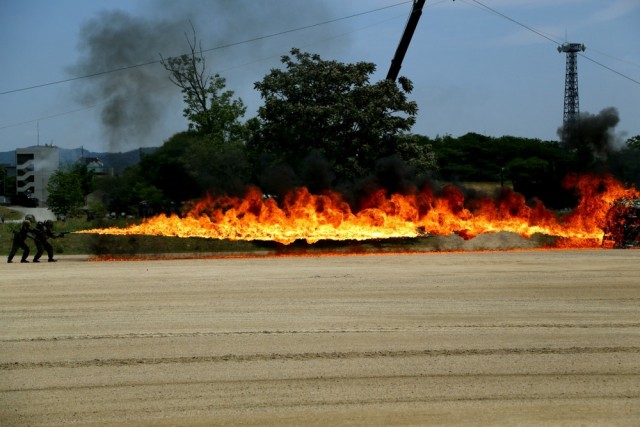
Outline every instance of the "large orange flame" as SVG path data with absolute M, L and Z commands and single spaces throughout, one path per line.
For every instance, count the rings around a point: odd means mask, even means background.
M 312 194 L 305 188 L 299 188 L 291 192 L 281 201 L 264 197 L 260 190 L 253 188 L 242 198 L 225 197 L 204 199 L 194 203 L 183 216 L 162 214 L 126 228 L 87 229 L 85 233 L 128 235 L 151 235 L 239 240 L 276 241 L 287 245 L 299 239 L 312 243 L 322 240 L 363 240 L 408 237 L 415 237 L 428 234 L 441 235 L 457 234 L 465 238 L 471 238 L 483 233 L 506 231 L 529 237 L 537 233 L 558 237 L 557 245 L 563 247 L 594 247 L 600 245 L 607 211 L 616 199 L 624 197 L 639 197 L 636 188 L 628 189 L 611 177 L 573 176 L 567 179 L 566 186 L 575 189 L 580 196 L 580 203 L 571 213 L 559 216 L 536 201 L 531 207 L 522 195 L 506 189 L 495 199 L 484 199 L 465 203 L 463 192 L 452 186 L 445 187 L 438 197 L 429 187 L 412 195 L 388 194 L 382 189 L 363 202 L 360 210 L 354 212 L 339 193 Z

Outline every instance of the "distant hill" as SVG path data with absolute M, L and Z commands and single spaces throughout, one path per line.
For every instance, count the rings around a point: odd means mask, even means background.
M 15 164 L 15 151 L 8 151 L 6 152 L 0 152 L 0 164 L 4 164 L 13 165 Z
M 106 168 L 113 168 L 115 173 L 118 174 L 128 167 L 135 165 L 139 162 L 141 154 L 149 154 L 156 151 L 158 147 L 146 147 L 125 152 L 112 153 L 108 152 L 92 152 L 81 148 L 69 149 L 59 148 L 60 163 L 64 165 L 76 162 L 83 157 L 92 157 L 99 158 L 103 163 Z M 5 152 L 0 152 L 0 164 L 4 164 L 15 165 L 15 151 L 9 151 Z

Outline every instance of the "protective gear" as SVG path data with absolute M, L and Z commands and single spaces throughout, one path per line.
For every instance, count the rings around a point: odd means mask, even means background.
M 48 257 L 48 262 L 55 262 L 53 252 L 53 248 L 47 239 L 51 238 L 60 237 L 53 234 L 53 221 L 49 220 L 46 220 L 43 225 L 40 221 L 36 226 L 35 235 L 35 242 L 37 251 L 34 257 L 33 261 L 37 263 L 45 250 L 46 250 Z
M 22 249 L 23 253 L 21 258 L 21 262 L 28 262 L 27 259 L 30 251 L 29 247 L 25 242 L 27 238 L 31 236 L 30 233 L 30 221 L 23 221 L 22 226 L 20 230 L 14 233 L 13 243 L 7 261 L 9 263 L 11 263 L 18 249 Z

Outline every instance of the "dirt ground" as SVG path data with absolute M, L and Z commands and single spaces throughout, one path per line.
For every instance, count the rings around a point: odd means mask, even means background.
M 640 415 L 640 251 L 609 250 L 427 253 L 423 254 L 162 260 L 158 261 L 90 262 L 81 256 L 63 256 L 57 264 L 0 264 L 0 422 L 2 426 L 77 425 L 151 425 L 156 426 L 277 425 L 637 425 Z

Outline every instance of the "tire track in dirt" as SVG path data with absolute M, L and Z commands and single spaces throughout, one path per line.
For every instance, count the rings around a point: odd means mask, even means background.
M 145 386 L 205 386 L 213 384 L 220 386 L 229 385 L 236 385 L 240 383 L 250 383 L 267 385 L 271 383 L 277 383 L 281 385 L 308 382 L 323 382 L 327 383 L 343 381 L 399 381 L 443 380 L 484 381 L 482 380 L 522 381 L 526 380 L 543 382 L 561 379 L 568 381 L 573 381 L 586 378 L 593 380 L 602 379 L 614 379 L 618 381 L 640 377 L 640 373 L 630 372 L 602 372 L 595 374 L 587 372 L 557 373 L 528 373 L 450 373 L 444 374 L 422 373 L 387 375 L 353 375 L 348 377 L 327 375 L 292 378 L 282 378 L 276 379 L 272 378 L 250 379 L 230 379 L 226 380 L 216 379 L 180 381 L 149 381 L 133 383 L 122 382 L 96 385 L 92 384 L 70 386 L 66 385 L 26 387 L 15 389 L 0 390 L 0 393 L 66 390 L 85 390 L 110 388 L 115 389 L 134 386 L 140 387 Z M 620 393 L 621 397 L 640 397 L 640 390 L 637 394 Z
M 496 356 L 519 355 L 542 355 L 551 354 L 566 355 L 589 354 L 640 353 L 640 347 L 629 347 L 578 347 L 556 348 L 546 347 L 520 348 L 476 349 L 456 349 L 389 351 L 335 352 L 295 353 L 259 353 L 243 355 L 229 354 L 225 355 L 211 356 L 170 357 L 150 358 L 117 358 L 76 361 L 13 362 L 0 364 L 0 370 L 32 369 L 37 368 L 69 368 L 115 366 L 129 366 L 171 364 L 206 363 L 235 362 L 248 362 L 274 360 L 298 360 L 327 359 L 390 358 L 456 356 Z
M 0 338 L 0 342 L 46 342 L 84 340 L 129 339 L 166 338 L 183 338 L 229 336 L 263 335 L 326 334 L 373 334 L 384 333 L 415 332 L 426 330 L 475 328 L 480 329 L 486 328 L 523 329 L 537 328 L 552 329 L 573 329 L 606 328 L 615 329 L 640 328 L 640 322 L 635 323 L 586 323 L 582 324 L 570 323 L 529 323 L 507 324 L 463 324 L 441 325 L 420 325 L 413 328 L 392 328 L 340 330 L 275 330 L 253 331 L 227 331 L 176 333 L 163 332 L 120 334 L 86 335 L 71 335 L 44 337 Z

